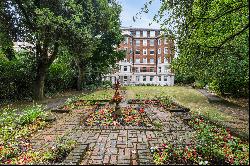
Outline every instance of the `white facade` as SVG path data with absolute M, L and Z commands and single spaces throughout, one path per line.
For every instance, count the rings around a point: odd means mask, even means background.
M 122 85 L 137 85 L 148 84 L 166 86 L 173 86 L 174 84 L 174 74 L 170 72 L 169 66 L 170 68 L 170 64 L 159 64 L 158 66 L 157 73 L 156 71 L 150 72 L 143 72 L 142 68 L 144 67 L 143 64 L 137 65 L 135 63 L 134 67 L 136 68 L 134 73 L 132 72 L 132 68 L 133 64 L 125 60 L 118 63 L 119 67 L 119 71 L 118 71 L 113 74 L 106 75 L 103 79 L 103 80 L 107 80 L 113 82 L 111 83 L 115 83 L 115 80 L 118 79 Z
M 34 49 L 34 45 L 27 42 L 13 42 L 14 44 L 13 49 L 17 52 L 18 52 L 22 50 L 27 50 L 31 51 L 32 49 L 33 47 Z

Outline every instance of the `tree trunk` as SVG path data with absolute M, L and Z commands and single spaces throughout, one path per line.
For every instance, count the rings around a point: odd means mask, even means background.
M 44 93 L 45 77 L 48 70 L 48 65 L 42 64 L 40 65 L 38 65 L 37 73 L 34 83 L 34 99 L 37 100 L 42 100 L 44 97 Z

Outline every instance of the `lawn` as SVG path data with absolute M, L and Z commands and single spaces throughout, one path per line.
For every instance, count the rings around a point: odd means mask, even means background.
M 219 109 L 213 104 L 209 103 L 206 97 L 202 94 L 196 90 L 190 87 L 175 86 L 171 87 L 148 86 L 126 86 L 128 87 L 124 87 L 127 91 L 127 98 L 147 98 L 152 99 L 155 95 L 166 94 L 172 97 L 176 100 L 176 102 L 186 107 L 190 108 L 191 112 L 201 113 L 202 114 L 210 120 L 220 125 L 224 125 L 225 127 L 229 127 L 234 130 L 240 130 L 240 134 L 247 135 L 249 135 L 249 130 L 248 121 L 244 120 L 241 120 L 241 117 L 234 116 L 230 114 L 224 112 Z

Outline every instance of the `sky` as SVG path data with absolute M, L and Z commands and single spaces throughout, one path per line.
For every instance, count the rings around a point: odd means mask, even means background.
M 146 0 L 117 0 L 122 6 L 122 11 L 120 16 L 122 27 L 129 27 L 131 26 L 137 28 L 160 28 L 160 24 L 153 22 L 153 17 L 157 12 L 160 7 L 160 0 L 154 0 L 150 6 L 149 8 L 149 12 L 147 13 L 143 13 L 139 16 L 141 16 L 141 19 L 136 19 L 135 23 L 133 20 L 133 16 L 136 16 L 136 13 L 140 12 L 141 8 L 143 8 L 145 3 L 148 1 Z M 149 23 L 151 23 L 153 24 L 149 26 Z

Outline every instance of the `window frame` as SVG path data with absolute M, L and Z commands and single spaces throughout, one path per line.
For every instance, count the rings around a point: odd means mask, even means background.
M 138 31 L 136 31 L 136 37 L 140 37 L 141 34 L 140 31 Z M 139 32 L 139 34 L 138 36 L 138 32 Z
M 154 55 L 155 53 L 154 54 L 154 49 L 150 49 L 150 55 Z M 153 54 L 151 54 L 151 51 L 153 51 Z
M 150 31 L 150 37 L 155 37 L 155 31 Z
M 154 43 L 155 42 L 154 39 L 150 39 L 150 46 L 154 46 L 156 44 Z M 152 41 L 153 41 L 153 42 Z M 153 44 L 152 44 L 153 43 Z
M 123 71 L 129 71 L 128 70 L 128 66 L 123 66 Z M 126 69 L 127 70 L 125 70 L 125 69 Z
M 161 48 L 158 48 L 158 54 L 161 54 Z
M 154 58 L 150 58 L 150 65 L 151 64 L 155 63 L 154 62 Z M 152 63 L 151 61 L 152 59 L 153 61 Z
M 150 76 L 150 77 L 149 81 L 153 81 L 154 77 L 155 76 Z
M 140 40 L 138 39 L 134 40 L 136 41 L 135 44 L 136 46 L 140 46 Z M 139 44 L 138 45 L 138 43 L 139 43 Z

